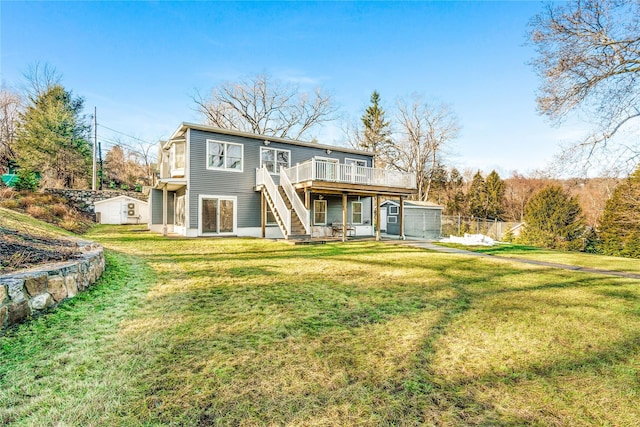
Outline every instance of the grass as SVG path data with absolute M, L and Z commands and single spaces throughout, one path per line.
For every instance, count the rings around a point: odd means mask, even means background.
M 579 252 L 552 250 L 516 244 L 500 244 L 492 246 L 470 246 L 448 243 L 436 243 L 443 246 L 452 247 L 509 258 L 519 258 L 593 268 L 634 273 L 640 274 L 640 261 L 636 259 L 592 254 Z
M 0 425 L 120 425 L 124 426 L 197 425 L 502 425 L 634 425 L 640 417 L 640 290 L 637 281 L 515 264 L 508 261 L 435 253 L 398 245 L 370 242 L 353 242 L 301 247 L 257 239 L 167 239 L 127 227 L 98 226 L 87 236 L 105 244 L 109 269 L 95 287 L 48 315 L 9 331 L 0 341 Z

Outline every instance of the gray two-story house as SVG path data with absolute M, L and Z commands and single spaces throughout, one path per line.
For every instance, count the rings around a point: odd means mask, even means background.
M 195 124 L 182 123 L 167 142 L 161 142 L 159 159 L 160 177 L 156 185 L 150 190 L 149 205 L 149 229 L 165 234 L 169 233 L 192 237 L 205 236 L 247 236 L 289 239 L 319 237 L 379 236 L 374 215 L 382 197 L 402 199 L 416 191 L 415 176 L 395 171 L 373 168 L 373 153 L 341 147 L 265 136 Z

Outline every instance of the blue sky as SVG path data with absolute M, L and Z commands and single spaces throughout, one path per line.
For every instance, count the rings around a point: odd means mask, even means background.
M 451 104 L 462 125 L 461 137 L 453 143 L 449 163 L 460 168 L 490 170 L 495 168 L 504 176 L 515 170 L 525 173 L 544 166 L 561 144 L 572 140 L 579 129 L 569 126 L 554 128 L 535 112 L 535 92 L 539 82 L 528 63 L 535 54 L 526 39 L 527 22 L 543 7 L 541 2 L 141 2 L 1 2 L 1 79 L 4 84 L 19 88 L 23 83 L 22 75 L 31 63 L 49 63 L 63 75 L 63 85 L 85 99 L 88 113 L 97 107 L 99 124 L 152 142 L 170 135 L 182 121 L 199 121 L 191 98 L 197 90 L 204 94 L 215 85 L 253 73 L 266 72 L 307 89 L 319 86 L 333 93 L 344 115 L 356 119 L 361 115 L 374 88 L 380 93 L 389 112 L 398 97 L 419 93 L 434 101 Z M 340 122 L 317 132 L 322 143 L 341 143 Z M 115 140 L 117 135 L 99 127 L 99 139 Z

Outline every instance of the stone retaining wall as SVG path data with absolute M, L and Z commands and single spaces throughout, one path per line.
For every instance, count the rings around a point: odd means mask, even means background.
M 86 246 L 88 250 L 79 255 L 78 259 L 0 276 L 0 333 L 7 327 L 24 321 L 65 300 L 74 296 L 90 287 L 101 275 L 105 268 L 103 249 L 97 245 L 91 244 Z
M 123 195 L 138 199 L 143 201 L 147 201 L 148 197 L 139 192 L 120 190 L 88 190 L 58 189 L 48 188 L 43 191 L 48 193 L 61 196 L 65 198 L 76 208 L 84 212 L 92 214 L 94 213 L 94 204 L 95 202 Z

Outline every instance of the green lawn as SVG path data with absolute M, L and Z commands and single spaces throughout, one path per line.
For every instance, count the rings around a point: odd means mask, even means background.
M 167 425 L 329 425 L 504 425 L 635 425 L 640 417 L 640 293 L 639 281 L 521 265 L 507 261 L 436 253 L 404 246 L 372 242 L 352 242 L 303 247 L 256 239 L 167 239 L 127 227 L 99 227 L 88 237 L 107 246 L 108 270 L 96 286 L 48 315 L 14 329 L 0 339 L 0 424 L 140 426 Z
M 499 244 L 492 246 L 467 246 L 458 244 L 442 243 L 436 243 L 443 246 L 454 247 L 471 251 L 511 258 L 519 258 L 564 264 L 616 271 L 630 272 L 640 274 L 640 260 L 631 258 L 598 255 L 578 252 L 552 250 L 528 246 L 513 244 Z

